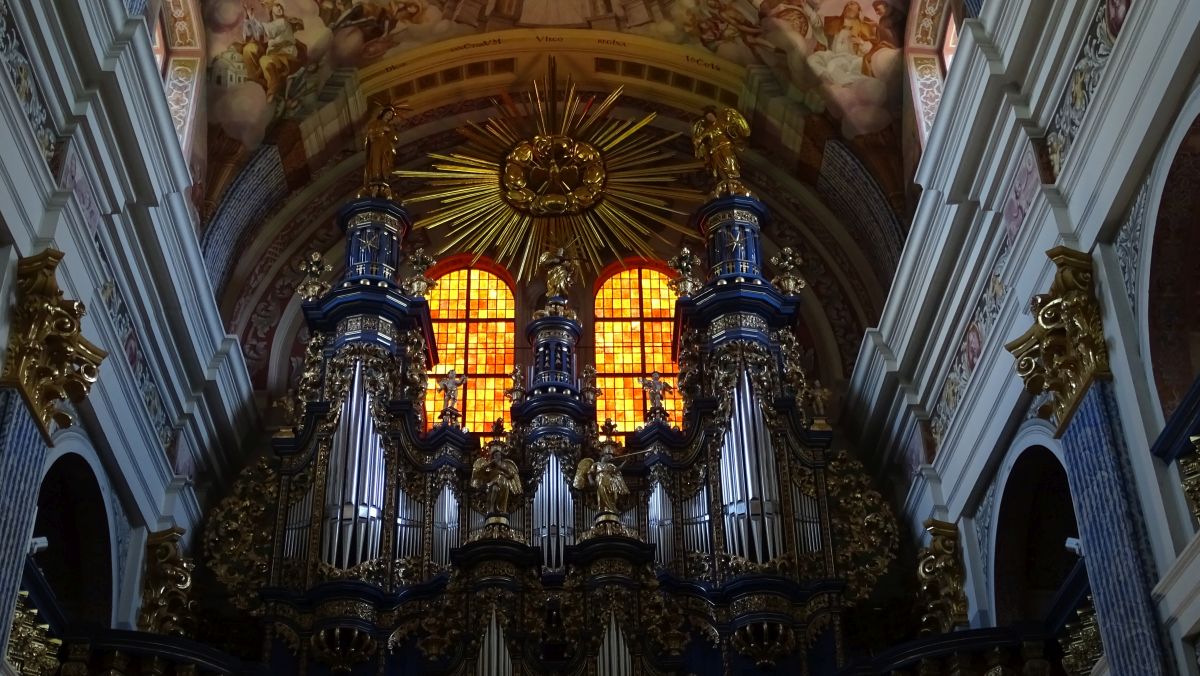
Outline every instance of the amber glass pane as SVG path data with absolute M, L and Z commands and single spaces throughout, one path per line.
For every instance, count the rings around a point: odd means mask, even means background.
M 461 319 L 467 317 L 468 310 L 467 299 L 469 275 L 470 271 L 466 269 L 452 271 L 436 279 L 436 285 L 427 295 L 431 316 L 434 320 L 443 319 Z
M 619 272 L 606 280 L 596 295 L 595 349 L 598 383 L 604 394 L 597 402 L 598 419 L 602 423 L 606 417 L 612 417 L 620 433 L 628 433 L 644 423 L 645 399 L 640 379 L 656 370 L 674 386 L 678 367 L 671 357 L 671 340 L 673 327 L 674 297 L 667 286 L 668 276 L 650 268 L 632 268 Z M 665 395 L 663 404 L 674 422 L 678 422 L 679 401 L 675 392 Z
M 640 310 L 641 304 L 639 269 L 634 268 L 619 272 L 608 279 L 598 292 L 595 303 L 595 314 L 597 318 L 607 319 L 614 318 L 638 318 L 642 315 Z
M 642 268 L 641 273 L 641 290 L 643 317 L 650 318 L 672 318 L 674 314 L 675 298 L 668 286 L 668 276 L 656 270 Z
M 433 368 L 426 402 L 427 428 L 437 423 L 442 410 L 443 396 L 437 389 L 437 380 L 451 368 L 468 377 L 467 385 L 460 389 L 458 407 L 463 416 L 462 423 L 472 432 L 481 433 L 490 431 L 492 423 L 498 416 L 510 421 L 509 406 L 503 395 L 508 382 L 506 377 L 514 365 L 513 349 L 515 334 L 514 316 L 515 300 L 508 285 L 496 275 L 480 269 L 458 269 L 437 278 L 437 286 L 428 296 L 439 353 L 439 364 Z

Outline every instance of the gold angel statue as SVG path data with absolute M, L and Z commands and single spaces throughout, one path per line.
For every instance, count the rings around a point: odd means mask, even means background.
M 381 107 L 367 124 L 364 141 L 366 156 L 364 168 L 362 189 L 358 192 L 358 197 L 373 197 L 387 199 L 392 198 L 392 191 L 389 180 L 393 171 L 398 139 L 396 128 L 399 122 L 399 111 L 411 110 L 406 104 L 388 104 Z
M 488 455 L 477 459 L 473 464 L 471 478 L 471 487 L 475 489 L 486 487 L 486 502 L 489 515 L 509 514 L 509 499 L 514 495 L 520 495 L 523 491 L 517 466 L 513 461 L 505 457 L 505 446 L 502 441 L 496 440 L 488 444 Z
M 716 182 L 709 196 L 714 198 L 732 195 L 752 196 L 751 191 L 740 181 L 740 164 L 737 154 L 744 146 L 750 132 L 748 124 L 743 116 L 734 108 L 709 106 L 705 108 L 704 116 L 693 125 L 692 135 L 696 159 L 704 161 Z
M 577 467 L 573 485 L 578 490 L 595 490 L 597 498 L 597 506 L 600 513 L 618 514 L 618 501 L 630 492 L 621 473 L 621 466 L 615 462 L 612 451 L 606 448 L 596 460 L 589 458 L 582 458 Z
M 563 247 L 559 247 L 554 250 L 543 252 L 538 259 L 538 266 L 546 273 L 547 296 L 565 298 L 570 288 L 574 285 L 577 266 L 577 261 L 568 255 Z

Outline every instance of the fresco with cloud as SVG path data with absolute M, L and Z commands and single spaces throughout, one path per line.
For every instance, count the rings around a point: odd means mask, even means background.
M 207 6 L 211 122 L 248 147 L 258 146 L 271 123 L 283 117 L 302 117 L 317 107 L 317 94 L 335 69 L 364 65 L 419 46 L 457 36 L 518 27 L 586 27 L 638 34 L 706 50 L 741 65 L 762 64 L 776 72 L 792 97 L 813 113 L 829 113 L 847 139 L 884 131 L 896 121 L 901 97 L 902 44 L 905 20 L 903 0 L 507 0 L 210 0 Z

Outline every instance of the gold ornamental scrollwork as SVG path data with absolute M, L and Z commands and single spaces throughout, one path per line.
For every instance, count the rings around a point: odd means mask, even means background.
M 191 600 L 193 562 L 183 554 L 182 541 L 184 529 L 177 527 L 149 534 L 146 549 L 147 558 L 143 580 L 142 603 L 138 624 L 140 630 L 155 633 L 188 637 L 194 635 L 197 624 L 195 601 Z
M 30 676 L 50 676 L 59 672 L 59 663 L 57 656 L 62 641 L 48 636 L 48 625 L 38 621 L 38 610 L 29 603 L 28 592 L 23 590 L 18 593 L 6 655 L 7 660 L 14 669 L 14 673 Z
M 98 376 L 98 366 L 108 354 L 81 336 L 81 320 L 85 313 L 84 303 L 65 299 L 55 277 L 55 271 L 65 254 L 53 249 L 47 249 L 40 253 L 20 260 L 17 271 L 16 302 L 12 309 L 7 357 L 0 384 L 16 388 L 27 404 L 44 437 L 49 441 L 52 423 L 63 429 L 73 423 L 72 417 L 61 405 L 66 400 L 77 403 L 85 399 Z
M 833 454 L 827 467 L 827 481 L 835 554 L 835 561 L 839 574 L 847 580 L 846 599 L 848 606 L 866 598 L 894 559 L 899 542 L 898 529 L 890 506 L 872 486 L 862 465 L 844 449 Z
M 956 524 L 928 518 L 924 525 L 931 538 L 929 546 L 922 549 L 918 556 L 918 577 L 921 606 L 921 634 L 928 635 L 948 633 L 957 627 L 968 623 L 968 604 L 964 589 L 965 574 L 961 558 L 958 530 Z
M 1103 655 L 1103 645 L 1095 611 L 1090 596 L 1085 604 L 1077 610 L 1075 620 L 1067 623 L 1065 627 L 1065 635 L 1060 638 L 1063 649 L 1062 665 L 1068 676 L 1083 676 L 1090 675 Z
M 1022 336 L 1004 346 L 1017 360 L 1016 369 L 1027 390 L 1036 395 L 1049 392 L 1051 397 L 1037 412 L 1043 419 L 1053 416 L 1057 423 L 1057 434 L 1061 436 L 1094 379 L 1110 377 L 1109 364 L 1099 304 L 1093 290 L 1093 265 L 1090 255 L 1060 245 L 1046 252 L 1058 268 L 1048 293 L 1035 295 L 1030 303 L 1035 322 Z
M 268 584 L 269 569 L 273 548 L 274 509 L 278 499 L 279 481 L 267 458 L 263 457 L 242 473 L 234 484 L 231 494 L 221 501 L 211 513 L 204 533 L 203 546 L 208 567 L 229 592 L 230 602 L 240 609 L 255 612 L 262 606 L 257 592 Z

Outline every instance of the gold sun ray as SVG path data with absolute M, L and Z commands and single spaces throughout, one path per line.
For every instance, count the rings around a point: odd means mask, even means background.
M 408 203 L 435 202 L 435 206 L 416 223 L 416 227 L 446 229 L 441 252 L 464 250 L 493 256 L 501 264 L 514 267 L 518 280 L 530 279 L 537 256 L 548 246 L 570 246 L 576 256 L 598 272 L 610 251 L 618 255 L 653 256 L 652 241 L 664 240 L 667 231 L 697 236 L 677 218 L 688 213 L 676 207 L 703 200 L 701 192 L 671 185 L 679 175 L 702 167 L 697 161 L 681 161 L 665 146 L 680 135 L 648 136 L 644 130 L 656 119 L 653 112 L 633 120 L 610 117 L 623 93 L 620 87 L 602 98 L 581 92 L 570 78 L 560 87 L 553 57 L 546 76 L 524 96 L 502 96 L 491 100 L 495 113 L 483 123 L 470 122 L 460 130 L 465 144 L 454 152 L 431 153 L 432 170 L 397 170 L 395 175 L 426 180 L 428 188 L 406 197 Z

